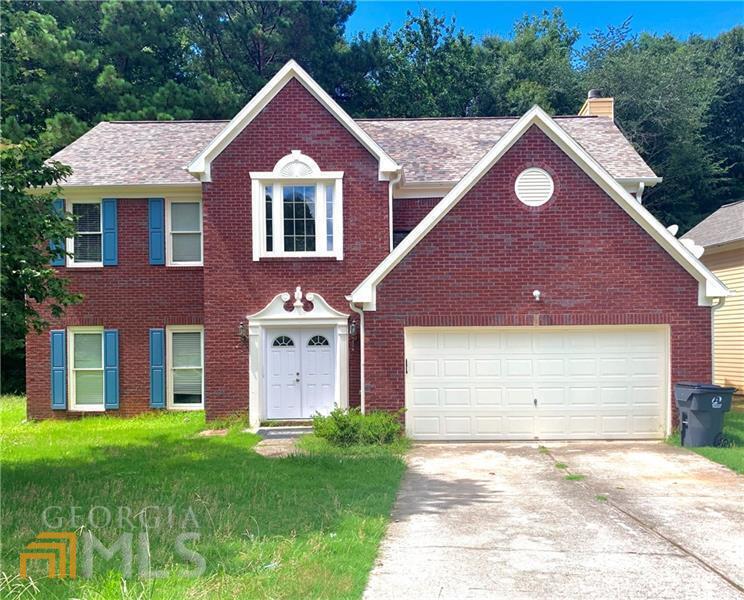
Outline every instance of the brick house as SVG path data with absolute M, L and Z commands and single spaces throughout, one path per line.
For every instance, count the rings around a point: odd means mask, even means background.
M 590 97 L 578 116 L 552 118 L 536 106 L 520 118 L 353 120 L 292 60 L 229 122 L 103 122 L 53 157 L 75 169 L 63 186 L 64 208 L 78 216 L 76 238 L 65 241 L 71 254 L 57 266 L 86 297 L 46 334 L 27 337 L 28 412 L 31 418 L 63 417 L 96 412 L 130 415 L 150 410 L 204 410 L 211 419 L 246 413 L 252 427 L 266 420 L 298 420 L 342 406 L 405 411 L 407 433 L 418 439 L 659 438 L 671 431 L 671 382 L 711 379 L 711 310 L 729 290 L 641 205 L 643 189 L 660 181 L 613 123 L 611 99 Z

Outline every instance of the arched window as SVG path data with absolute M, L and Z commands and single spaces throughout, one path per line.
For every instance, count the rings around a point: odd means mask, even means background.
M 294 341 L 290 337 L 282 335 L 275 338 L 272 344 L 273 347 L 294 347 Z
M 321 335 L 317 335 L 310 338 L 308 342 L 308 346 L 310 347 L 325 346 L 329 346 L 329 342 L 327 338 Z
M 312 158 L 294 149 L 290 154 L 280 159 L 271 172 L 251 172 L 253 221 L 254 235 L 253 259 L 258 260 L 263 257 L 292 256 L 326 256 L 342 259 L 342 187 L 343 171 L 323 172 Z

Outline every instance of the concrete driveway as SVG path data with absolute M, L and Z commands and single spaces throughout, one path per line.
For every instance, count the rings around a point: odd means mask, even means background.
M 410 467 L 399 494 L 392 521 L 365 594 L 365 599 L 510 598 L 668 598 L 676 600 L 687 598 L 744 598 L 744 478 L 691 452 L 654 442 L 548 443 L 542 452 L 536 444 L 420 444 L 410 453 Z M 567 474 L 585 475 L 582 481 L 565 480 Z M 555 463 L 565 463 L 567 470 L 557 468 Z

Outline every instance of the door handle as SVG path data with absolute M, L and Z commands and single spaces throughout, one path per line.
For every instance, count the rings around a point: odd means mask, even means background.
M 533 401 L 534 406 L 537 407 L 538 402 L 537 398 L 534 398 Z

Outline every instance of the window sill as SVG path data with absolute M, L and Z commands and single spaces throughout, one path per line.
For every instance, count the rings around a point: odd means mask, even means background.
M 66 268 L 73 269 L 83 269 L 81 270 L 90 269 L 104 269 L 104 265 L 101 263 L 79 264 L 74 264 L 70 263 L 65 265 Z
M 95 406 L 87 407 L 75 406 L 68 409 L 68 413 L 102 413 L 106 412 L 105 406 Z
M 201 405 L 187 406 L 172 405 L 167 407 L 167 410 L 172 411 L 186 411 L 184 412 L 193 411 L 203 411 L 205 406 Z
M 164 265 L 168 268 L 181 269 L 203 269 L 203 263 L 185 263 L 181 264 L 177 263 L 172 263 Z
M 324 255 L 293 255 L 275 256 L 260 256 L 257 262 L 266 261 L 309 261 L 342 261 L 343 257 Z

